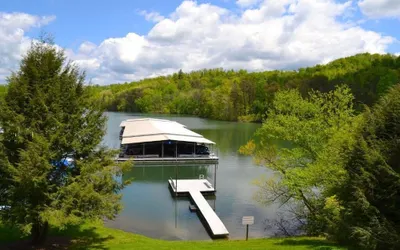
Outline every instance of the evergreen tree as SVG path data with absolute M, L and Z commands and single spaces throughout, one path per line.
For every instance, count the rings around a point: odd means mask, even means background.
M 364 249 L 397 249 L 400 245 L 400 86 L 398 85 L 390 90 L 388 94 L 371 110 L 366 111 L 364 115 L 365 122 L 355 147 L 350 154 L 346 167 L 348 178 L 340 193 L 339 198 L 343 206 L 342 215 L 342 221 L 335 236 L 340 240 Z
M 25 232 L 31 235 L 35 244 L 42 243 L 45 239 L 50 225 L 59 226 L 78 222 L 82 219 L 113 218 L 121 208 L 119 191 L 125 184 L 116 177 L 121 176 L 125 166 L 115 166 L 113 159 L 115 153 L 99 146 L 105 131 L 106 119 L 101 108 L 90 100 L 90 89 L 84 85 L 85 75 L 74 64 L 67 62 L 63 51 L 44 39 L 38 42 L 33 42 L 30 49 L 21 61 L 19 70 L 8 78 L 8 90 L 0 111 L 0 123 L 5 130 L 0 140 L 0 204 L 10 206 L 0 213 L 3 222 L 17 225 Z

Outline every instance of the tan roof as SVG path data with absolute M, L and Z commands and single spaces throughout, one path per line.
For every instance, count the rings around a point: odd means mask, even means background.
M 143 118 L 141 119 L 130 119 L 122 122 L 120 126 L 125 127 L 124 132 L 122 136 L 122 144 L 143 143 L 143 142 L 160 141 L 169 140 L 178 141 L 193 142 L 209 144 L 216 144 L 200 135 L 186 128 L 184 125 L 174 121 L 165 120 L 149 118 Z

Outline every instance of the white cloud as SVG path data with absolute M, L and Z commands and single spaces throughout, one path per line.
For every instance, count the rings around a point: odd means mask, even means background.
M 371 18 L 389 18 L 391 17 L 400 18 L 400 1 L 398 0 L 362 0 L 358 2 L 358 6 L 359 6 L 363 14 Z
M 144 10 L 139 12 L 140 15 L 144 16 L 147 21 L 158 22 L 163 20 L 165 18 L 157 12 L 148 12 Z
M 173 73 L 181 69 L 185 72 L 198 69 L 222 67 L 226 69 L 245 69 L 253 71 L 276 69 L 295 69 L 320 63 L 325 63 L 338 58 L 364 52 L 385 53 L 394 39 L 363 28 L 354 20 L 348 20 L 348 13 L 353 7 L 351 1 L 342 3 L 331 0 L 265 0 L 249 8 L 243 8 L 239 13 L 211 4 L 202 4 L 192 1 L 185 1 L 166 17 L 158 20 L 150 31 L 144 35 L 129 33 L 124 37 L 109 38 L 98 44 L 84 42 L 77 51 L 67 50 L 67 55 L 87 71 L 88 78 L 94 83 L 105 84 L 128 81 Z
M 78 51 L 81 53 L 86 54 L 90 53 L 91 52 L 97 47 L 96 44 L 86 41 L 85 42 L 81 44 Z
M 260 0 L 237 0 L 236 3 L 238 5 L 242 7 L 249 7 L 254 5 L 260 2 Z
M 0 28 L 3 30 L 7 30 L 9 31 L 19 29 L 26 30 L 32 27 L 39 27 L 45 25 L 49 23 L 55 19 L 55 16 L 43 16 L 43 17 L 31 15 L 24 13 L 8 13 L 0 12 Z
M 328 62 L 334 59 L 363 52 L 384 53 L 394 39 L 362 28 L 355 22 L 339 21 L 352 8 L 351 2 L 339 3 L 332 0 L 267 0 L 250 9 L 245 9 L 239 14 L 211 4 L 201 4 L 191 1 L 184 1 L 169 17 L 157 22 L 147 35 L 140 36 L 130 32 L 126 37 L 108 39 L 103 42 L 87 57 L 88 73 L 93 76 L 93 82 L 105 83 L 134 80 L 146 77 L 167 74 L 183 69 L 184 71 L 220 67 L 231 69 L 265 70 L 272 69 L 294 69 L 305 66 Z M 84 61 L 80 61 L 81 65 L 85 65 Z M 92 60 L 97 57 L 97 61 Z
M 32 28 L 44 26 L 56 18 L 53 16 L 43 16 L 43 17 L 31 15 L 23 13 L 8 13 L 0 12 L 0 83 L 4 82 L 6 77 L 9 76 L 12 71 L 16 69 L 20 60 L 29 47 L 31 42 L 31 39 L 25 35 L 25 32 Z

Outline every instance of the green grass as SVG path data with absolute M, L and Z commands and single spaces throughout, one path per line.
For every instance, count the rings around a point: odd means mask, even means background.
M 323 238 L 309 237 L 296 237 L 286 238 L 264 239 L 252 239 L 248 241 L 240 240 L 197 241 L 168 241 L 153 239 L 143 236 L 125 232 L 123 231 L 104 227 L 101 223 L 88 223 L 78 226 L 72 226 L 62 231 L 58 231 L 52 230 L 49 241 L 62 237 L 68 240 L 69 249 L 112 249 L 119 250 L 125 249 L 164 250 L 191 249 L 195 250 L 200 249 L 230 249 L 252 249 L 287 250 L 292 249 L 299 250 L 304 249 L 315 250 L 346 249 L 337 246 Z M 0 243 L 13 242 L 21 240 L 17 230 L 3 227 L 0 224 Z
M 13 241 L 18 240 L 20 237 L 20 232 L 17 230 L 13 228 L 8 228 L 2 225 L 0 220 L 0 246 L 1 244 L 1 243 Z

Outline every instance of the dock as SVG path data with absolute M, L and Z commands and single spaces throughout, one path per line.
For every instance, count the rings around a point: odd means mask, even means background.
M 172 164 L 170 165 L 182 164 L 184 165 L 189 164 L 218 164 L 218 157 L 214 156 L 209 156 L 211 157 L 183 157 L 179 158 L 171 157 L 170 158 L 164 157 L 163 158 L 159 157 L 142 157 L 144 158 L 138 157 L 126 158 L 120 157 L 116 158 L 117 162 L 123 162 L 132 160 L 135 164 L 140 165 L 156 165 L 161 164 L 165 165 Z
M 136 119 L 129 119 L 121 122 L 120 127 L 120 152 L 117 161 L 124 161 L 131 160 L 138 164 L 185 164 L 189 163 L 210 164 L 218 164 L 218 157 L 213 151 L 215 142 L 203 137 L 202 135 L 190 130 L 184 125 L 174 121 L 150 118 L 138 118 Z
M 213 238 L 227 237 L 229 233 L 225 226 L 213 209 L 211 207 L 203 195 L 211 194 L 215 194 L 215 189 L 209 181 L 205 179 L 181 179 L 176 180 L 170 179 L 169 182 L 169 186 L 171 190 L 175 195 L 179 196 L 183 196 L 188 195 L 195 204 L 197 208 L 197 211 L 203 220 L 209 232 Z

